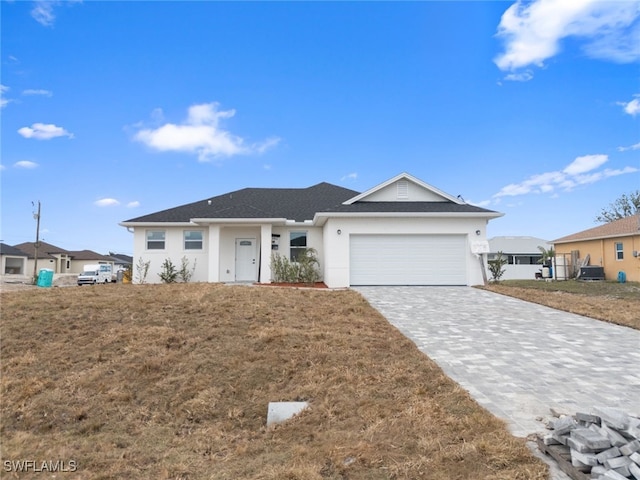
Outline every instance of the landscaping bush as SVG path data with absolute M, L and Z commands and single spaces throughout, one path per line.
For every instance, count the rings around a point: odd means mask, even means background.
M 496 258 L 492 260 L 488 260 L 488 267 L 492 277 L 491 280 L 494 282 L 499 282 L 505 271 L 504 267 L 508 261 L 504 256 L 502 252 L 498 252 Z
M 176 269 L 171 260 L 168 257 L 163 263 L 161 268 L 161 272 L 158 274 L 163 283 L 174 283 L 177 281 L 178 273 L 179 273 Z
M 319 263 L 316 250 L 311 247 L 300 252 L 295 262 L 290 261 L 287 257 L 276 253 L 272 254 L 271 262 L 272 278 L 275 282 L 312 284 L 320 280 Z
M 191 269 L 189 267 L 189 261 L 187 257 L 183 256 L 181 260 L 181 268 L 177 273 L 177 277 L 184 283 L 188 283 L 191 279 L 195 271 L 196 267 L 197 260 L 194 258 L 194 263 Z
M 140 257 L 136 265 L 137 279 L 139 284 L 145 284 L 148 273 L 150 266 L 150 261 L 144 261 L 142 257 Z

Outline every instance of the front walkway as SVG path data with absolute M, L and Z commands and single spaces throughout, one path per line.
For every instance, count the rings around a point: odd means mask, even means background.
M 469 392 L 477 402 L 498 417 L 504 419 L 515 436 L 525 437 L 532 433 L 546 431 L 542 419 L 549 419 L 551 406 L 571 415 L 577 411 L 589 412 L 594 405 L 620 408 L 631 414 L 640 414 L 640 331 L 603 322 L 470 287 L 357 287 L 359 292 L 394 325 L 442 368 L 446 374 Z

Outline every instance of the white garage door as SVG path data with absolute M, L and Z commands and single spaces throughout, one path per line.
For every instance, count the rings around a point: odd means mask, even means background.
M 350 285 L 467 285 L 466 260 L 466 237 L 462 235 L 350 235 Z

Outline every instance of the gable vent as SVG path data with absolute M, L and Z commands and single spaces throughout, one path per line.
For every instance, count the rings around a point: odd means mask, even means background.
M 406 181 L 398 181 L 397 184 L 397 199 L 408 199 L 409 195 L 408 194 L 408 182 Z

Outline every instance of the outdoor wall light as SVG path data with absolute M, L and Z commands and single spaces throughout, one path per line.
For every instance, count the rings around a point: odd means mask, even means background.
M 475 232 L 477 236 L 480 236 L 481 234 L 481 230 L 476 230 Z
M 341 235 L 342 231 L 341 229 L 338 229 L 337 232 L 338 235 Z

